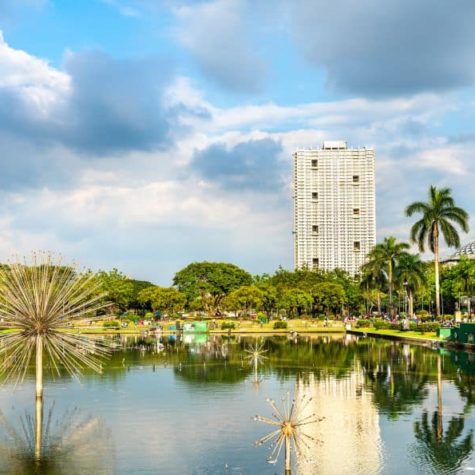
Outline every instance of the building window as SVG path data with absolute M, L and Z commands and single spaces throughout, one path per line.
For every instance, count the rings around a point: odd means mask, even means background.
M 360 209 L 358 208 L 353 208 L 353 216 L 359 216 L 360 214 Z
M 319 259 L 317 258 L 313 258 L 312 261 L 313 267 L 316 268 L 319 266 Z
M 312 192 L 312 198 L 313 200 L 317 200 L 318 198 L 318 192 Z
M 312 231 L 313 233 L 317 233 L 319 232 L 319 228 L 318 225 L 312 225 Z
M 356 175 L 353 175 L 353 183 L 359 183 L 360 180 L 359 179 L 360 177 Z
M 360 243 L 359 241 L 355 241 L 354 244 L 354 251 L 360 251 L 361 248 Z
M 312 158 L 311 163 L 312 168 L 318 168 L 318 161 L 317 159 L 313 159 Z

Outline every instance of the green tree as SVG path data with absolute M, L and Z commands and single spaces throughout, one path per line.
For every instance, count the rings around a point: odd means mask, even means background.
M 249 315 L 252 310 L 258 310 L 262 307 L 263 299 L 263 293 L 256 285 L 252 285 L 248 286 L 243 286 L 231 292 L 225 299 L 225 305 L 228 309 L 240 312 Z
M 361 268 L 361 279 L 360 284 L 364 291 L 367 298 L 372 299 L 372 297 L 376 297 L 376 301 L 377 311 L 380 316 L 381 312 L 381 300 L 384 295 L 384 291 L 387 283 L 385 270 L 386 264 L 383 260 L 373 258 L 367 261 Z
M 325 280 L 325 274 L 322 270 L 316 269 L 309 269 L 306 267 L 300 268 L 293 271 L 289 271 L 279 267 L 278 269 L 270 279 L 270 282 L 279 289 L 290 288 L 299 288 L 308 291 L 316 284 L 324 280 Z
M 170 318 L 178 312 L 183 309 L 186 299 L 185 295 L 172 287 L 167 287 L 153 286 L 144 289 L 138 294 L 138 299 L 141 303 L 150 305 L 151 308 L 155 311 L 160 311 L 166 313 Z
M 275 286 L 269 281 L 259 281 L 256 285 L 261 292 L 262 307 L 265 312 L 269 316 L 276 310 L 277 298 L 277 290 Z
M 129 308 L 136 310 L 144 310 L 144 305 L 139 299 L 139 293 L 148 288 L 152 288 L 155 286 L 151 282 L 132 279 L 130 279 L 131 284 L 132 282 L 133 289 L 130 302 L 129 303 Z
M 285 311 L 289 317 L 300 316 L 310 309 L 313 301 L 312 296 L 307 292 L 297 288 L 289 288 L 280 294 L 278 298 L 278 304 L 279 308 Z
M 408 306 L 408 312 L 410 316 L 414 316 L 414 296 L 416 292 L 424 288 L 427 282 L 426 275 L 426 267 L 418 255 L 406 253 L 400 256 L 400 258 L 397 266 L 395 270 L 395 280 L 399 288 L 403 289 L 407 292 Z
M 429 198 L 427 202 L 414 202 L 406 208 L 406 215 L 410 217 L 415 213 L 423 215 L 420 219 L 414 223 L 411 229 L 410 236 L 412 242 L 418 244 L 420 252 L 425 252 L 426 244 L 434 255 L 436 315 L 440 317 L 440 283 L 439 262 L 440 240 L 441 236 L 449 247 L 460 247 L 460 238 L 457 230 L 454 224 L 460 227 L 464 232 L 468 232 L 468 215 L 466 211 L 461 208 L 456 206 L 449 188 L 438 189 L 434 186 L 430 186 L 429 191 Z
M 340 284 L 332 282 L 322 282 L 315 285 L 311 291 L 311 295 L 313 299 L 314 310 L 323 312 L 327 315 L 330 313 L 339 313 L 346 302 L 346 297 L 344 288 Z
M 198 300 L 201 307 L 211 314 L 215 315 L 219 313 L 223 299 L 232 291 L 242 286 L 252 284 L 252 278 L 250 274 L 237 266 L 227 263 L 200 262 L 190 264 L 183 269 L 176 273 L 173 281 L 179 290 L 184 293 L 190 306 Z
M 115 268 L 108 272 L 101 270 L 96 274 L 96 278 L 99 282 L 101 292 L 107 293 L 107 299 L 117 308 L 121 310 L 126 310 L 134 297 L 134 286 L 131 280 L 126 276 L 116 269 Z
M 408 244 L 404 242 L 398 242 L 396 238 L 392 236 L 386 237 L 382 243 L 378 243 L 370 252 L 368 256 L 369 267 L 373 267 L 375 269 L 379 267 L 383 273 L 387 281 L 389 293 L 389 301 L 390 313 L 394 314 L 393 300 L 394 280 L 394 271 L 402 255 L 407 254 Z
M 459 262 L 452 269 L 454 276 L 455 284 L 454 288 L 455 292 L 454 298 L 457 298 L 457 294 L 462 294 L 468 296 L 468 310 L 470 314 L 470 302 L 471 298 L 474 294 L 475 272 L 475 261 L 471 260 L 465 256 L 462 256 Z

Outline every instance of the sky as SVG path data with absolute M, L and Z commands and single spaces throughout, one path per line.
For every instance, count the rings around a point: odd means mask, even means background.
M 475 1 L 467 0 L 219 0 L 0 0 L 0 261 L 36 250 L 51 250 L 94 270 L 118 268 L 129 276 L 168 286 L 175 272 L 191 262 L 203 260 L 233 262 L 254 274 L 292 267 L 292 151 L 302 147 L 320 147 L 323 140 L 346 140 L 352 146 L 375 147 L 376 159 L 378 241 L 391 234 L 406 241 L 412 221 L 404 216 L 404 206 L 415 200 L 425 200 L 430 184 L 452 188 L 456 202 L 475 217 L 474 184 L 475 128 Z M 475 240 L 472 230 L 461 242 Z

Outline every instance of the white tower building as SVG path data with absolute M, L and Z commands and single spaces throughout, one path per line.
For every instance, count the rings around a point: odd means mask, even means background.
M 375 154 L 373 149 L 364 148 L 350 149 L 344 141 L 325 141 L 321 149 L 307 149 L 297 150 L 294 154 L 294 263 L 296 267 L 320 268 L 324 270 L 342 269 L 354 276 L 357 272 L 375 243 L 376 237 L 375 198 Z

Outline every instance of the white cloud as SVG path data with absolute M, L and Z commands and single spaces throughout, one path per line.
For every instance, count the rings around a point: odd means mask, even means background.
M 50 66 L 47 61 L 40 59 L 21 50 L 14 49 L 8 45 L 0 30 L 0 89 L 8 89 L 17 91 L 27 104 L 32 107 L 37 111 L 47 114 L 51 108 L 59 102 L 70 90 L 70 79 L 68 75 Z
M 183 46 L 189 50 L 206 76 L 225 88 L 236 92 L 253 93 L 260 89 L 265 75 L 265 65 L 261 58 L 251 46 L 250 32 L 244 22 L 247 12 L 247 2 L 240 0 L 214 0 L 209 2 L 177 7 L 175 11 L 179 24 L 175 34 Z

